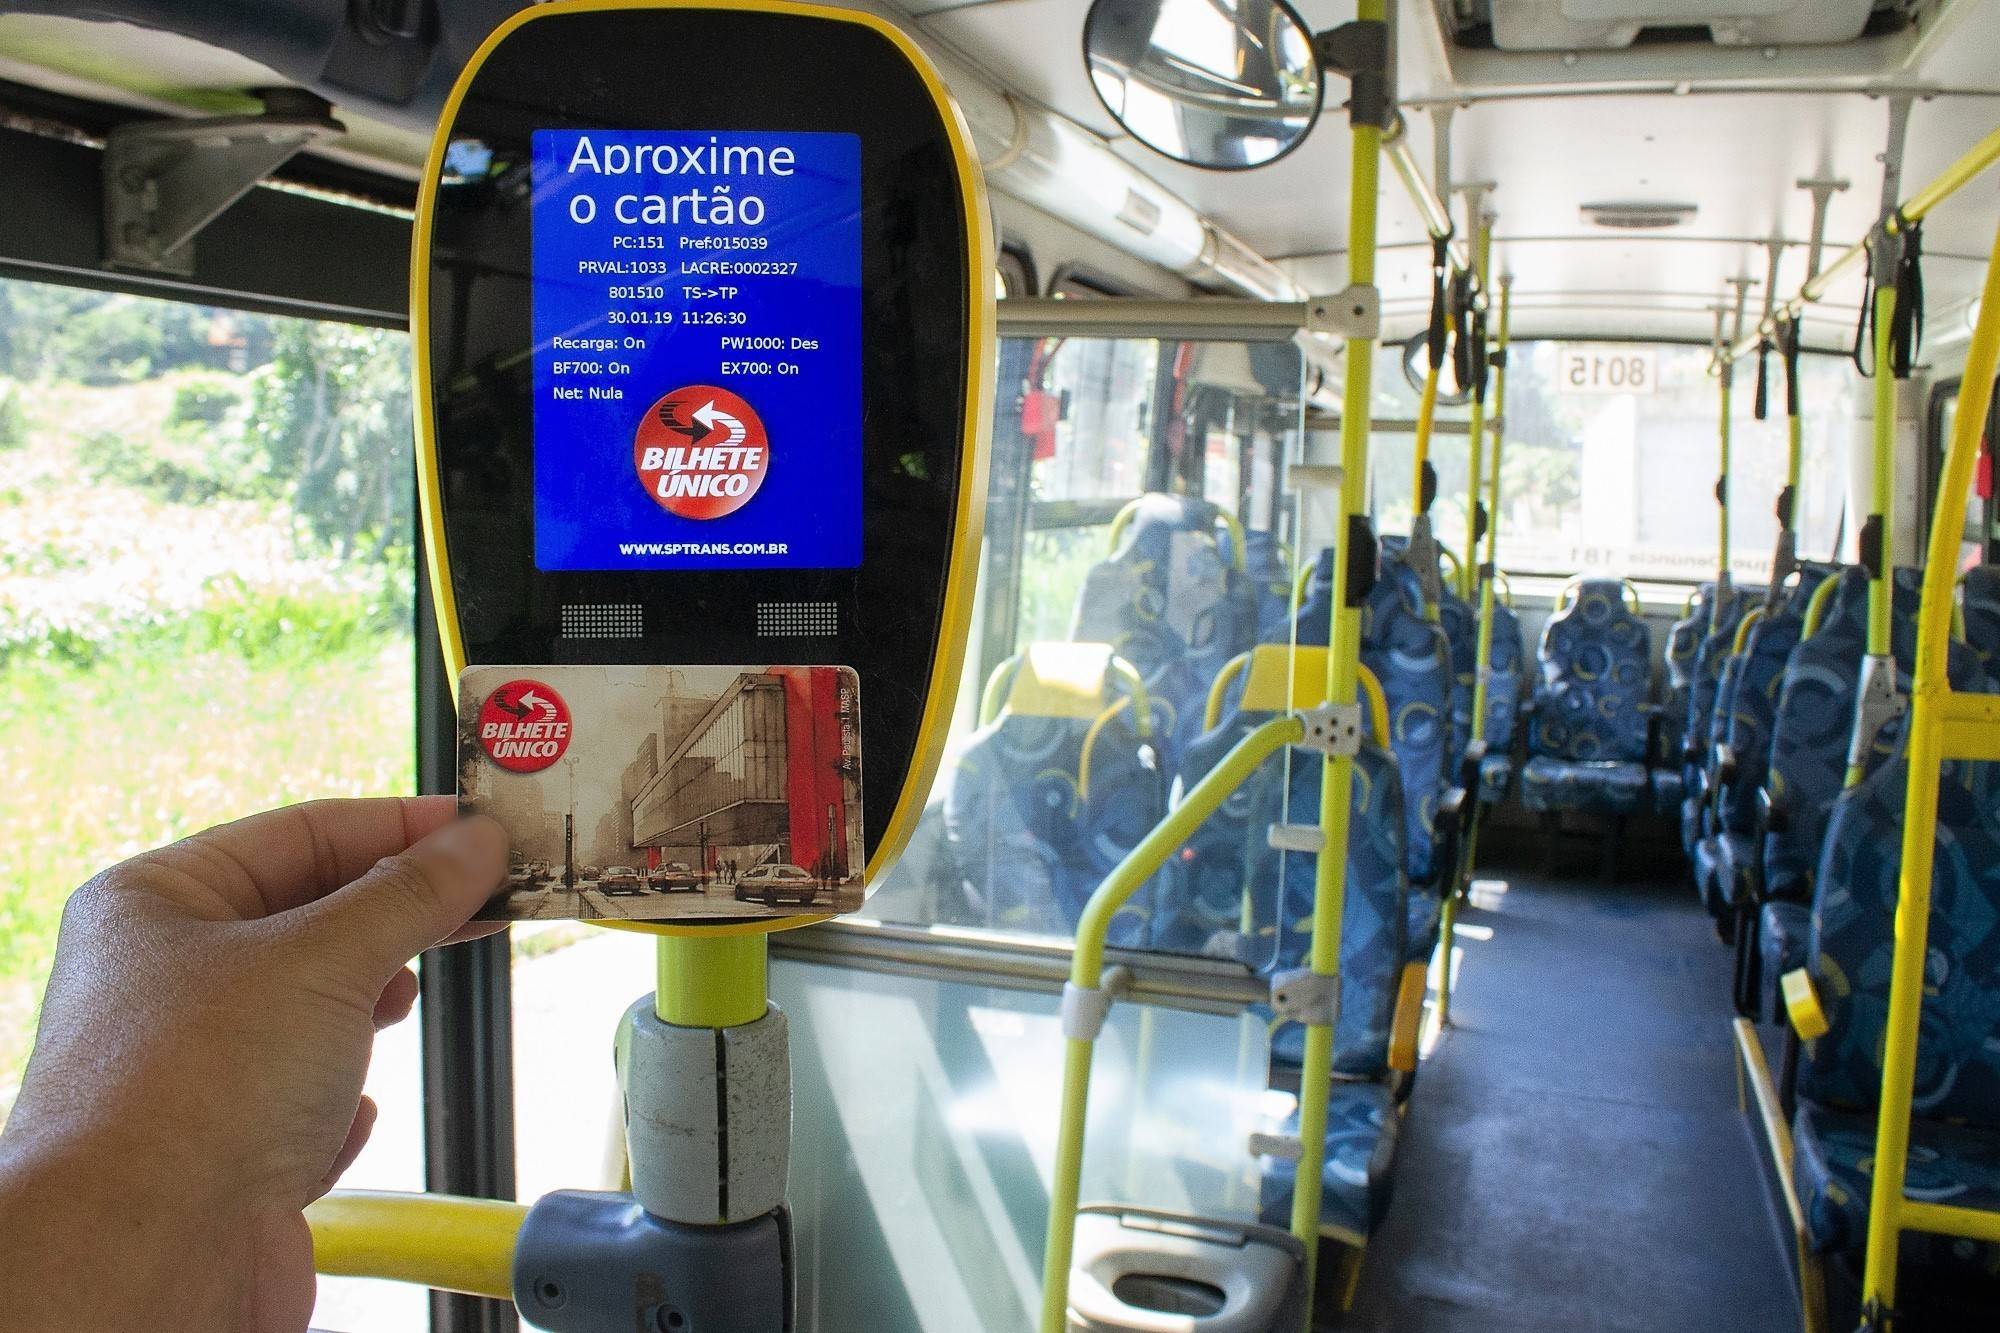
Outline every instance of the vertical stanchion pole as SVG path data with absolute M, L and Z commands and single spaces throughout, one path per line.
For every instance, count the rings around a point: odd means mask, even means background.
M 1925 570 L 1908 728 L 1907 771 L 1892 967 L 1884 1035 L 1882 1080 L 1865 1253 L 1862 1305 L 1863 1327 L 1877 1333 L 1890 1329 L 1897 1284 L 1897 1263 L 1925 972 L 1941 764 L 1946 758 L 1939 708 L 1951 698 L 1947 669 L 1958 534 L 2000 365 L 2000 231 L 1996 233 L 1963 380 L 1965 387 L 1936 500 Z M 1888 379 L 1890 367 L 1878 359 L 1877 378 Z
M 1342 526 L 1336 538 L 1326 694 L 1332 704 L 1351 708 L 1358 696 L 1358 653 L 1364 582 L 1357 576 L 1376 558 L 1362 504 L 1371 421 L 1374 336 L 1372 331 L 1347 338 L 1343 395 L 1340 503 Z M 1374 292 L 1381 138 L 1388 118 L 1386 0 L 1357 0 L 1356 24 L 1375 34 L 1374 69 L 1354 71 L 1350 111 L 1349 292 Z M 1323 762 L 1320 820 L 1325 842 L 1317 859 L 1309 966 L 1315 974 L 1335 978 L 1339 972 L 1353 760 L 1349 755 L 1329 755 Z M 1291 1230 L 1306 1248 L 1309 1289 L 1316 1272 L 1324 1141 L 1330 1089 L 1333 1029 L 1327 1022 L 1306 1026 L 1301 1076 L 1299 1131 L 1303 1154 L 1295 1181 Z

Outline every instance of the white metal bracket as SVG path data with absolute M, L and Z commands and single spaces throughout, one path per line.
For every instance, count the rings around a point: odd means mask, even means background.
M 1271 981 L 1271 1008 L 1281 1021 L 1332 1027 L 1337 1021 L 1339 1006 L 1339 977 L 1303 968 L 1278 973 Z
M 1379 337 L 1381 324 L 1379 288 L 1371 284 L 1356 284 L 1336 293 L 1312 298 L 1308 304 L 1307 332 L 1336 338 L 1373 339 Z
M 1316 854 L 1325 849 L 1325 832 L 1319 825 L 1283 824 L 1272 824 L 1267 833 L 1267 846 L 1276 851 Z
M 1304 725 L 1305 735 L 1297 744 L 1301 748 L 1328 756 L 1353 756 L 1359 752 L 1363 721 L 1362 705 L 1358 702 L 1347 704 L 1327 703 L 1302 711 L 1299 716 Z
M 1065 982 L 1061 1005 L 1061 1028 L 1065 1039 L 1089 1042 L 1096 1040 L 1116 999 L 1130 989 L 1132 978 L 1130 970 L 1119 965 L 1105 970 L 1098 988 L 1081 987 L 1072 982 Z
M 1258 1131 L 1254 1131 L 1247 1136 L 1246 1147 L 1250 1156 L 1296 1163 L 1303 1159 L 1303 1144 L 1297 1136 Z

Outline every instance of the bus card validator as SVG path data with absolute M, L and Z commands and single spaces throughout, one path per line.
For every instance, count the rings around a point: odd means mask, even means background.
M 459 677 L 458 784 L 461 811 L 492 816 L 507 829 L 511 845 L 508 881 L 479 915 L 487 919 L 712 920 L 852 912 L 864 898 L 858 678 L 851 668 L 827 666 L 470 666 Z

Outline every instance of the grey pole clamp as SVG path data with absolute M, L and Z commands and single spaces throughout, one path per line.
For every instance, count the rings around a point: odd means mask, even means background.
M 791 1130 L 791 1096 L 786 1018 L 774 1005 L 756 1023 L 720 1029 L 675 1026 L 658 1019 L 651 994 L 634 1003 L 622 1077 L 633 1194 L 651 1215 L 677 1222 L 705 1226 L 740 1222 L 770 1213 L 784 1203 Z
M 1848 754 L 1848 768 L 1857 771 L 1864 769 L 1880 730 L 1905 712 L 1908 701 L 1898 692 L 1895 662 L 1892 657 L 1867 655 L 1862 661 L 1856 704 L 1854 727 Z
M 1362 705 L 1358 702 L 1347 704 L 1324 704 L 1300 712 L 1299 716 L 1304 726 L 1305 735 L 1297 744 L 1301 748 L 1328 756 L 1353 756 L 1359 753 L 1362 728 Z

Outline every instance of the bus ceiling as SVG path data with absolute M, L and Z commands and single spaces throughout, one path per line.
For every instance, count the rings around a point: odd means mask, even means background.
M 1878 220 L 1883 156 L 1894 119 L 1908 112 L 1905 182 L 1928 181 L 1974 145 L 2000 92 L 2000 77 L 1976 33 L 2000 20 L 2000 0 L 1713 0 L 1405 0 L 1396 7 L 1395 97 L 1400 110 L 1388 160 L 1410 189 L 1385 178 L 1379 282 L 1384 336 L 1403 340 L 1427 320 L 1431 237 L 1446 209 L 1463 263 L 1468 184 L 1492 182 L 1494 272 L 1514 276 L 1517 336 L 1708 339 L 1713 308 L 1740 276 L 1764 280 L 1775 244 L 1781 293 L 1797 291 L 1817 232 L 1832 255 L 1864 237 Z M 1041 214 L 1154 267 L 1157 295 L 1221 294 L 1297 304 L 1345 285 L 1347 160 L 1341 137 L 1321 125 L 1281 157 L 1248 171 L 1214 172 L 1171 160 L 1123 133 L 1100 100 L 1080 51 L 1087 6 L 1078 0 L 853 0 L 899 22 L 933 55 L 960 101 L 1000 209 Z M 317 134 L 279 175 L 405 207 L 444 88 L 475 46 L 520 0 L 277 0 L 249 7 L 218 0 L 96 0 L 86 22 L 66 0 L 16 0 L 0 18 L 0 134 L 54 134 L 93 144 L 121 121 L 260 114 L 271 86 L 299 88 L 322 98 L 338 132 Z M 1928 221 L 1924 245 L 1934 327 L 1963 332 L 1984 246 L 1978 208 L 1945 208 Z M 1845 348 L 1859 307 L 1861 275 L 1850 272 L 1802 317 L 1808 347 Z M 1322 33 L 1353 15 L 1348 0 L 1298 0 L 1304 24 Z M 1336 79 L 1324 101 L 1336 107 L 1348 90 Z M 9 243 L 0 260 L 34 266 Z M 1036 255 L 1046 272 L 1072 256 Z

